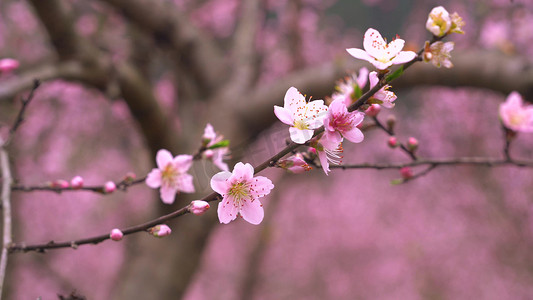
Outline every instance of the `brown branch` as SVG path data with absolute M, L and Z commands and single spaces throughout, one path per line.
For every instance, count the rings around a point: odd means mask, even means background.
M 433 166 L 445 166 L 468 165 L 493 167 L 502 166 L 512 166 L 533 168 L 533 160 L 519 160 L 511 159 L 513 160 L 504 159 L 481 157 L 460 157 L 458 158 L 426 159 L 421 159 L 414 161 L 403 163 L 390 163 L 376 164 L 372 163 L 352 164 L 329 166 L 332 168 L 347 170 L 348 169 L 376 169 L 380 170 L 385 169 L 400 169 L 406 167 L 413 167 L 426 165 Z
M 152 35 L 159 44 L 170 46 L 179 59 L 182 66 L 187 70 L 189 75 L 197 79 L 196 81 L 204 91 L 214 91 L 213 87 L 217 86 L 224 78 L 222 75 L 223 57 L 216 45 L 206 35 L 193 25 L 188 18 L 177 10 L 176 7 L 167 2 L 155 1 L 129 0 L 100 0 L 116 8 L 122 15 L 142 30 Z
M 63 192 L 76 191 L 88 191 L 97 193 L 102 194 L 106 194 L 105 190 L 105 186 L 85 186 L 77 188 L 71 187 L 65 187 L 65 188 L 54 186 L 50 184 L 45 185 L 31 186 L 17 185 L 13 185 L 11 188 L 12 191 L 24 192 L 45 191 L 54 192 L 59 194 Z M 136 180 L 126 179 L 115 183 L 117 189 L 120 190 L 125 191 L 130 187 L 145 182 L 146 177 L 135 179 Z
M 390 136 L 395 136 L 393 129 L 386 128 L 379 120 L 377 117 L 372 117 L 373 121 L 374 120 L 376 127 L 380 128 Z M 414 152 L 409 150 L 403 143 L 399 143 L 400 149 L 402 149 L 403 152 L 410 156 L 412 160 L 416 160 L 418 159 Z
M 10 200 L 11 194 L 10 195 L 11 189 L 10 188 L 12 180 L 8 156 L 4 146 L 5 146 L 4 141 L 0 138 L 0 165 L 2 177 L 2 187 L 1 200 L 3 216 L 3 241 L 0 262 L 0 299 L 2 295 L 6 273 L 8 254 L 8 249 L 12 242 L 12 227 L 11 204 Z

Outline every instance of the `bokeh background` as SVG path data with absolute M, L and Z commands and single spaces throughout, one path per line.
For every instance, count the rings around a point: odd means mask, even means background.
M 418 62 L 392 85 L 398 97 L 395 109 L 381 111 L 380 120 L 395 116 L 397 137 L 403 143 L 411 136 L 419 139 L 419 156 L 430 158 L 474 156 L 503 157 L 504 138 L 498 118 L 498 106 L 513 89 L 522 93 L 528 101 L 533 98 L 533 7 L 529 0 L 475 0 L 471 1 L 389 0 L 196 0 L 112 0 L 90 1 L 67 0 L 0 1 L 0 56 L 19 59 L 21 66 L 15 73 L 0 77 L 0 131 L 5 135 L 35 77 L 43 81 L 9 150 L 17 184 L 34 185 L 81 175 L 87 185 L 100 185 L 109 180 L 120 181 L 128 171 L 144 177 L 155 165 L 155 152 L 163 147 L 176 154 L 193 153 L 200 145 L 204 126 L 209 122 L 231 141 L 232 162 L 243 161 L 257 165 L 283 147 L 289 131 L 275 120 L 272 105 L 281 105 L 285 91 L 292 85 L 317 100 L 332 94 L 336 81 L 368 64 L 353 60 L 343 49 L 362 46 L 362 36 L 368 27 L 376 28 L 389 40 L 399 33 L 409 49 L 418 50 L 430 36 L 424 25 L 432 7 L 442 5 L 450 12 L 458 12 L 466 22 L 465 35 L 452 35 L 454 68 L 447 70 Z M 10 254 L 5 299 L 55 299 L 73 294 L 93 299 L 533 299 L 533 172 L 525 167 L 439 167 L 422 177 L 402 185 L 391 185 L 391 181 L 400 177 L 398 170 L 334 170 L 328 177 L 318 168 L 297 176 L 275 168 L 261 174 L 272 179 L 276 187 L 263 201 L 266 213 L 264 222 L 256 227 L 240 219 L 224 226 L 218 224 L 215 202 L 204 216 L 187 215 L 170 222 L 173 234 L 161 240 L 139 232 L 123 240 L 41 253 Z M 105 196 L 87 192 L 15 192 L 12 199 L 15 213 L 14 241 L 28 244 L 78 239 L 141 223 L 179 208 L 210 193 L 209 179 L 218 170 L 210 162 L 196 161 L 192 170 L 197 194 L 178 196 L 175 205 L 162 205 L 157 192 L 142 184 Z M 409 156 L 386 145 L 388 136 L 378 129 L 366 130 L 364 143 L 344 145 L 344 163 L 408 162 Z M 532 135 L 520 134 L 511 146 L 512 157 L 532 159 Z

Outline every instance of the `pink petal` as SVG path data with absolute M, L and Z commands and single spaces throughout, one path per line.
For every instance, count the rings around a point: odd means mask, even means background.
M 369 62 L 376 67 L 376 68 L 380 70 L 384 70 L 391 66 L 394 63 L 391 61 L 386 62 L 382 62 L 375 60 Z
M 364 50 L 371 56 L 377 58 L 382 57 L 386 44 L 380 33 L 376 29 L 369 28 L 365 33 L 363 43 Z
M 243 219 L 252 224 L 256 225 L 260 224 L 264 217 L 264 211 L 260 201 L 256 199 L 252 201 L 247 200 L 242 207 L 240 211 L 240 213 L 243 218 Z
M 270 193 L 270 192 L 274 187 L 274 186 L 271 180 L 266 177 L 262 176 L 257 176 L 252 179 L 250 186 L 250 194 L 255 198 L 262 197 Z
M 244 164 L 242 162 L 238 162 L 234 167 L 233 172 L 231 177 L 228 181 L 233 183 L 235 180 L 242 181 L 248 181 L 252 179 L 253 178 L 254 170 L 252 165 L 248 163 Z
M 326 153 L 323 151 L 317 151 L 318 153 L 319 159 L 323 169 L 327 176 L 330 171 L 329 166 L 329 162 L 328 162 Z
M 192 166 L 193 158 L 191 155 L 178 155 L 173 159 L 174 167 L 181 173 L 185 173 Z
M 300 144 L 304 144 L 304 143 L 312 138 L 314 131 L 315 130 L 302 130 L 292 127 L 289 128 L 289 129 L 291 140 L 296 143 Z
M 216 174 L 211 178 L 210 183 L 211 188 L 216 192 L 222 195 L 226 194 L 230 188 L 230 184 L 228 180 L 232 174 L 232 173 L 224 171 Z
M 353 127 L 351 130 L 343 132 L 343 136 L 350 141 L 354 143 L 358 143 L 363 141 L 364 137 L 363 132 L 362 134 L 361 130 L 356 127 Z
M 315 129 L 322 126 L 323 121 L 327 114 L 328 107 L 325 105 L 323 100 L 316 100 L 311 102 L 306 105 L 306 109 L 303 116 L 310 129 Z
M 319 142 L 323 145 L 324 148 L 329 149 L 337 149 L 338 145 L 342 142 L 343 139 L 339 132 L 335 131 L 325 131 L 322 137 Z
M 159 188 L 161 185 L 162 180 L 161 175 L 161 171 L 158 169 L 154 168 L 147 176 L 145 182 L 150 188 Z
M 165 149 L 162 149 L 158 151 L 156 155 L 156 159 L 157 165 L 159 169 L 164 169 L 168 163 L 172 161 L 173 159 L 172 155 L 169 151 Z
M 377 72 L 373 71 L 374 72 L 370 72 L 369 76 L 370 84 L 370 88 L 372 88 L 379 82 L 379 78 L 378 77 Z
M 359 75 L 356 80 L 358 85 L 362 90 L 366 85 L 368 78 L 369 71 L 366 67 L 362 67 L 359 71 Z
M 205 128 L 204 131 L 203 138 L 209 140 L 213 140 L 216 138 L 216 134 L 213 127 L 210 123 L 208 123 Z
M 189 174 L 185 173 L 186 174 L 181 174 L 177 179 L 177 189 L 180 191 L 187 193 L 193 193 L 196 191 L 195 190 L 193 182 L 193 176 Z
M 415 52 L 411 51 L 403 51 L 399 53 L 392 61 L 393 64 L 400 64 L 408 62 L 414 59 L 417 55 Z
M 279 120 L 288 125 L 294 125 L 294 122 L 292 112 L 287 109 L 283 107 L 278 106 L 274 106 L 274 112 L 276 116 L 277 116 Z
M 238 208 L 235 206 L 233 198 L 229 196 L 226 196 L 218 205 L 217 212 L 220 223 L 227 224 L 232 221 L 237 217 L 238 212 Z
M 348 112 L 347 109 L 346 105 L 343 99 L 337 98 L 329 105 L 328 111 L 328 115 L 330 115 L 346 113 Z
M 176 193 L 177 193 L 177 188 L 164 185 L 160 187 L 160 196 L 163 202 L 167 204 L 171 204 L 174 202 Z
M 352 56 L 358 59 L 365 60 L 370 62 L 376 60 L 365 51 L 361 49 L 355 48 L 350 48 L 345 50 Z

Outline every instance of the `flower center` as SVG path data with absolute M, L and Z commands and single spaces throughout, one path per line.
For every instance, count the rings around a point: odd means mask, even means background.
M 176 183 L 176 178 L 178 177 L 179 173 L 177 169 L 172 166 L 170 163 L 166 165 L 162 172 L 162 174 L 161 176 L 164 183 L 166 185 L 170 186 L 174 186 L 175 181 Z
M 524 115 L 519 113 L 516 113 L 511 115 L 509 120 L 511 125 L 518 126 L 524 123 L 525 117 Z
M 228 195 L 232 196 L 235 201 L 236 201 L 235 205 L 240 205 L 243 200 L 246 200 L 250 198 L 250 188 L 248 183 L 246 182 L 236 182 L 238 183 L 234 183 L 228 192 Z
M 295 120 L 294 123 L 294 127 L 300 130 L 304 130 L 308 129 L 308 125 L 306 124 L 304 120 Z

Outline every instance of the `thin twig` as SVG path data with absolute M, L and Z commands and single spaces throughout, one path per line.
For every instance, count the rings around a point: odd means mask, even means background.
M 329 168 L 344 169 L 342 170 L 353 169 L 376 169 L 380 170 L 385 169 L 400 169 L 406 167 L 413 167 L 426 165 L 435 166 L 446 166 L 469 165 L 493 167 L 500 166 L 512 166 L 533 168 L 533 160 L 511 160 L 495 158 L 479 157 L 461 157 L 457 158 L 427 159 L 421 159 L 414 161 L 403 163 L 374 163 L 351 164 L 332 166 Z
M 39 80 L 35 79 L 33 83 L 33 87 L 32 87 L 28 96 L 26 99 L 22 98 L 22 105 L 20 110 L 19 111 L 15 121 L 12 126 L 9 132 L 9 134 L 5 142 L 3 142 L 2 147 L 7 147 L 13 138 L 14 135 L 16 131 L 24 121 L 24 114 L 27 108 L 27 107 L 31 101 L 33 99 L 35 90 L 39 87 L 40 83 Z
M 3 215 L 3 242 L 2 251 L 0 259 L 0 298 L 1 300 L 6 273 L 8 255 L 8 248 L 12 242 L 12 220 L 11 215 L 10 194 L 11 190 L 10 187 L 12 180 L 8 156 L 4 146 L 4 142 L 0 137 L 0 165 L 2 176 L 2 188 L 1 199 Z
M 18 185 L 14 185 L 11 187 L 12 191 L 24 192 L 45 191 L 59 193 L 73 191 L 89 191 L 101 194 L 106 194 L 105 190 L 105 186 L 85 186 L 77 188 L 73 187 L 66 187 L 64 188 L 48 184 L 46 185 L 30 186 Z M 119 182 L 115 183 L 116 187 L 120 190 L 125 191 L 131 186 L 139 184 L 145 181 L 146 177 L 135 179 L 136 180 L 125 179 Z
M 376 126 L 384 131 L 390 136 L 394 136 L 395 134 L 393 130 L 391 129 L 386 128 L 378 119 L 377 117 L 373 117 L 374 123 L 375 121 Z M 418 159 L 414 152 L 409 150 L 403 143 L 400 143 L 399 145 L 402 150 L 411 157 L 412 160 L 416 160 Z

